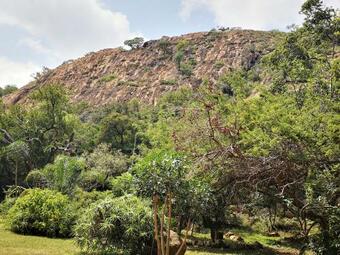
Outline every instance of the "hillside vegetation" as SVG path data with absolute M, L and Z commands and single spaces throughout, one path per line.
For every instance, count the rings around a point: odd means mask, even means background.
M 31 254 L 60 254 L 56 250 L 63 246 L 66 254 L 70 248 L 74 254 L 155 254 L 159 255 L 238 254 L 303 254 L 338 255 L 340 251 L 340 120 L 339 110 L 340 62 L 339 55 L 340 19 L 334 8 L 324 6 L 321 0 L 307 0 L 300 9 L 305 21 L 301 27 L 292 27 L 289 33 L 242 31 L 214 31 L 141 44 L 141 38 L 126 41 L 132 50 L 105 50 L 63 65 L 54 70 L 48 70 L 33 83 L 5 97 L 4 102 L 0 102 L 0 183 L 2 190 L 0 209 L 2 219 L 0 229 L 0 246 L 13 254 L 23 254 L 28 241 L 33 243 L 27 251 Z M 38 253 L 44 239 L 49 247 L 43 248 L 45 253 Z M 152 74 L 141 74 L 143 68 L 152 68 Z M 12 244 L 17 238 L 17 249 Z M 149 53 L 157 49 L 158 54 Z M 224 57 L 214 58 L 221 53 Z M 122 77 L 132 78 L 122 81 Z

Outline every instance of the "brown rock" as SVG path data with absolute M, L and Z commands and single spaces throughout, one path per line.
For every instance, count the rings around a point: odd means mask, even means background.
M 176 255 L 176 254 L 181 246 L 183 242 L 179 237 L 177 233 L 173 231 L 170 231 L 170 255 Z M 186 251 L 187 247 L 186 243 L 181 250 L 182 251 L 178 254 L 180 255 L 184 255 Z
M 226 239 L 230 239 L 230 236 L 235 235 L 233 232 L 230 231 L 226 233 L 225 232 L 224 237 Z
M 175 90 L 182 86 L 193 87 L 199 86 L 202 79 L 206 77 L 214 82 L 218 79 L 219 75 L 241 67 L 248 69 L 257 62 L 261 56 L 271 51 L 273 47 L 275 38 L 274 33 L 248 30 L 224 31 L 214 35 L 206 32 L 196 33 L 167 38 L 170 44 L 169 49 L 170 55 L 166 56 L 161 50 L 157 40 L 145 43 L 144 47 L 128 51 L 120 49 L 105 49 L 94 53 L 90 53 L 78 59 L 67 61 L 53 70 L 46 70 L 33 82 L 4 98 L 6 104 L 24 103 L 28 101 L 28 95 L 37 89 L 47 84 L 56 83 L 62 84 L 69 92 L 71 101 L 76 102 L 84 101 L 94 106 L 108 104 L 115 101 L 122 102 L 135 98 L 149 104 L 156 104 L 160 96 L 169 91 Z M 185 51 L 185 61 L 194 60 L 196 64 L 192 66 L 192 74 L 189 78 L 179 72 L 173 59 L 177 43 L 183 39 L 188 40 L 191 46 Z M 218 62 L 224 64 L 219 69 L 215 68 Z
M 280 237 L 279 233 L 274 231 L 267 234 L 267 235 L 271 237 Z
M 230 240 L 238 242 L 244 242 L 244 240 L 240 235 L 234 234 L 235 235 L 231 235 L 229 238 Z

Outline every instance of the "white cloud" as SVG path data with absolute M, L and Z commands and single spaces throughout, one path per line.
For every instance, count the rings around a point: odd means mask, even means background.
M 104 8 L 99 0 L 9 0 L 0 0 L 0 24 L 5 24 L 18 27 L 25 30 L 30 34 L 30 38 L 24 38 L 22 43 L 24 43 L 40 53 L 44 52 L 47 53 L 53 52 L 61 61 L 71 58 L 79 57 L 87 52 L 109 47 L 115 47 L 122 44 L 123 40 L 134 35 L 130 32 L 128 19 L 125 15 Z
M 300 24 L 304 18 L 299 13 L 300 8 L 304 0 L 224 0 L 181 0 L 181 7 L 180 16 L 185 20 L 189 18 L 196 9 L 207 8 L 214 16 L 216 25 L 220 25 L 232 27 L 238 27 L 263 30 L 274 29 L 285 29 L 286 26 L 292 24 Z M 338 0 L 327 0 L 324 2 L 332 4 L 336 7 L 339 3 Z
M 33 80 L 32 79 L 31 75 L 41 70 L 41 67 L 30 62 L 25 63 L 15 62 L 8 59 L 4 57 L 0 57 L 0 86 L 10 85 L 8 84 L 20 86 L 27 84 L 29 81 Z

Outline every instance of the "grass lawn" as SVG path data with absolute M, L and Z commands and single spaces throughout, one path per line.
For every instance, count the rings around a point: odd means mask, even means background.
M 50 238 L 16 234 L 6 229 L 1 218 L 0 219 L 0 255 L 79 255 L 80 251 L 72 239 L 54 239 Z M 250 243 L 257 241 L 268 247 L 274 248 L 279 252 L 276 254 L 296 254 L 296 250 L 289 248 L 291 247 L 274 247 L 273 242 L 280 238 L 267 237 L 257 233 L 252 233 L 247 231 L 237 230 L 236 232 L 240 234 L 244 238 L 246 242 Z M 229 251 L 222 251 L 217 249 L 198 250 L 191 248 L 187 251 L 186 255 L 262 255 L 261 251 L 239 251 L 235 250 Z M 204 239 L 208 239 L 209 235 L 207 234 L 195 234 L 196 238 Z
M 49 238 L 15 234 L 5 229 L 4 225 L 2 220 L 0 218 L 0 255 L 72 255 L 79 254 L 79 250 L 72 239 L 55 239 Z

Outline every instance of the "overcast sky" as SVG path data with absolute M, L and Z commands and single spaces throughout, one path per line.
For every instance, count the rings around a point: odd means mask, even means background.
M 110 48 L 123 45 L 123 41 L 138 35 L 148 39 L 155 39 L 165 35 L 177 35 L 199 31 L 207 31 L 216 26 L 241 27 L 262 30 L 280 29 L 285 30 L 286 26 L 292 24 L 300 24 L 304 18 L 298 13 L 303 0 L 0 0 L 0 86 L 11 84 L 22 86 L 32 79 L 31 75 L 46 66 L 52 68 L 57 66 L 66 60 L 81 57 L 86 53 L 104 48 Z M 324 2 L 333 6 L 339 8 L 340 0 L 324 0 Z

